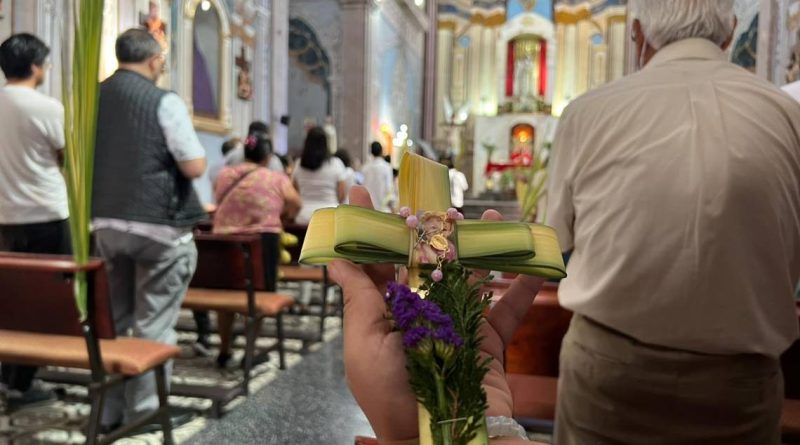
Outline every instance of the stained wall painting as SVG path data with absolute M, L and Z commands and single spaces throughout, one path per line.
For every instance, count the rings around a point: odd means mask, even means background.
M 730 51 L 730 60 L 734 63 L 754 73 L 757 72 L 758 52 L 759 18 L 760 0 L 736 0 L 735 5 L 735 12 L 738 22 L 737 26 L 734 32 L 732 44 Z
M 296 151 L 302 146 L 306 131 L 310 127 L 321 125 L 325 122 L 326 117 L 333 114 L 333 87 L 332 83 L 333 67 L 333 57 L 329 43 L 320 34 L 326 31 L 315 28 L 304 15 L 290 17 L 289 38 L 289 53 L 290 57 L 289 74 L 289 113 L 291 117 L 289 128 L 289 147 Z M 338 5 L 328 5 L 338 18 Z

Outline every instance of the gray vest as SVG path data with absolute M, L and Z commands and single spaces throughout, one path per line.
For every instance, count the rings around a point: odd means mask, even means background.
M 180 227 L 192 226 L 206 216 L 193 187 L 191 181 L 183 176 L 168 149 L 165 137 L 157 117 L 160 100 L 168 92 L 159 88 L 150 80 L 136 73 L 126 70 L 120 70 L 102 83 L 100 89 L 93 187 L 93 218 L 110 218 Z

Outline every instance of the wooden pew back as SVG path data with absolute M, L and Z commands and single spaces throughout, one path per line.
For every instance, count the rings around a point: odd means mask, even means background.
M 248 275 L 245 252 L 250 256 L 252 268 L 253 289 L 260 290 L 265 289 L 264 267 L 260 235 L 219 235 L 204 233 L 194 235 L 198 253 L 197 268 L 189 287 L 216 289 L 246 289 Z
M 69 256 L 40 254 L 8 253 L 2 252 L 0 256 L 0 329 L 41 333 L 46 334 L 83 336 L 82 328 L 74 296 L 74 275 L 79 272 L 84 272 L 88 275 L 89 289 L 88 309 L 96 337 L 102 339 L 115 339 L 114 326 L 110 308 L 107 279 L 101 259 L 92 259 L 86 266 L 79 266 Z

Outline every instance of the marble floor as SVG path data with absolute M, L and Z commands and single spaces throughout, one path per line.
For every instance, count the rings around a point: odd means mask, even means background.
M 352 445 L 356 435 L 373 436 L 372 431 L 364 415 L 356 404 L 345 383 L 341 336 L 323 345 L 320 350 L 310 353 L 289 372 L 282 373 L 268 385 L 247 399 L 220 420 L 207 420 L 207 428 L 185 441 L 184 444 L 198 444 L 219 445 L 223 444 L 306 445 L 326 444 L 335 445 Z

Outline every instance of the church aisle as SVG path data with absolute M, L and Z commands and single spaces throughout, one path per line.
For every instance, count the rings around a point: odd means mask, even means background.
M 183 443 L 217 445 L 223 444 L 306 445 L 324 444 L 339 445 L 351 445 L 356 435 L 373 436 L 372 431 L 365 416 L 355 402 L 346 385 L 344 375 L 342 341 L 341 336 L 325 344 L 319 351 L 309 354 L 301 363 L 281 375 L 260 391 L 250 397 L 220 420 L 208 420 L 209 427 Z

